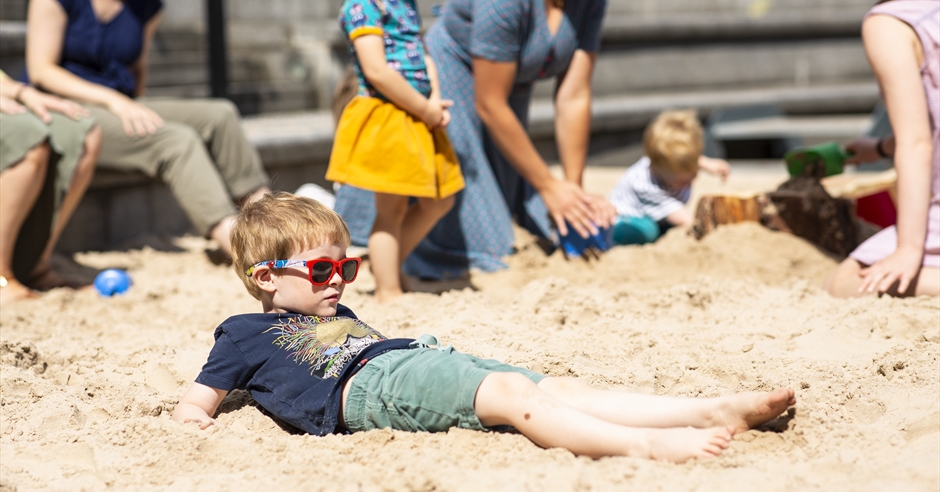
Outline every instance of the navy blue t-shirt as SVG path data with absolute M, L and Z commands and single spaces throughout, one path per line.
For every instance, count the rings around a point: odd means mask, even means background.
M 124 7 L 118 15 L 106 23 L 99 22 L 89 0 L 58 0 L 66 13 L 68 21 L 59 64 L 64 68 L 84 79 L 113 89 L 132 97 L 138 82 L 129 68 L 140 58 L 143 46 L 144 27 L 162 8 L 163 0 L 123 0 Z
M 335 317 L 308 316 L 297 314 L 243 314 L 228 318 L 215 331 L 215 344 L 196 382 L 220 390 L 246 389 L 261 406 L 282 420 L 310 434 L 325 435 L 336 431 L 343 383 L 369 359 L 391 350 L 408 348 L 413 339 L 388 339 L 358 319 L 350 309 L 340 304 Z

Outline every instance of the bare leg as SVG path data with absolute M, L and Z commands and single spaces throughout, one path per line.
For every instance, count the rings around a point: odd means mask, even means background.
M 833 296 L 843 298 L 856 297 L 861 295 L 858 291 L 862 279 L 859 274 L 863 267 L 858 261 L 848 257 L 847 259 L 840 263 L 836 269 L 823 283 L 822 288 L 828 292 Z
M 230 258 L 232 253 L 230 235 L 234 220 L 233 216 L 226 217 L 213 227 L 209 234 L 210 238 L 215 240 L 218 244 L 220 249 L 224 255 Z M 270 193 L 270 189 L 266 185 L 239 200 L 239 206 L 243 206 L 258 200 L 266 194 Z
M 408 197 L 382 193 L 375 193 L 376 217 L 368 242 L 369 253 L 372 269 L 376 282 L 375 296 L 378 302 L 382 303 L 391 301 L 403 295 L 400 278 L 401 262 L 401 242 L 403 223 L 408 211 Z
M 5 278 L 7 283 L 5 287 L 0 288 L 0 304 L 37 295 L 15 278 L 12 267 L 14 249 L 20 229 L 38 197 L 44 184 L 50 152 L 49 143 L 44 143 L 31 149 L 19 163 L 4 170 L 0 176 L 0 274 Z
M 940 296 L 940 269 L 933 267 L 922 267 L 920 271 L 915 290 L 915 295 L 920 296 L 924 295 L 929 296 Z
M 715 427 L 707 429 L 679 428 L 659 429 L 628 427 L 609 422 L 571 406 L 547 393 L 526 377 L 515 373 L 492 373 L 485 377 L 478 390 L 475 401 L 475 412 L 485 426 L 510 424 L 538 445 L 545 447 L 562 447 L 576 454 L 594 457 L 625 455 L 681 462 L 692 458 L 718 455 L 727 448 L 734 433 L 731 427 Z
M 99 127 L 94 127 L 86 136 L 84 143 L 84 151 L 76 166 L 71 182 L 62 203 L 50 238 L 34 270 L 30 282 L 36 288 L 49 288 L 67 286 L 69 282 L 50 269 L 49 264 L 52 253 L 59 238 L 66 225 L 78 206 L 93 176 L 100 148 L 101 138 L 101 131 Z
M 439 220 L 449 212 L 454 204 L 455 198 L 451 196 L 439 200 L 427 198 L 419 198 L 416 204 L 410 207 L 402 223 L 401 230 L 401 260 L 403 261 L 425 237 Z
M 542 380 L 538 386 L 548 394 L 569 405 L 603 420 L 616 424 L 637 427 L 667 428 L 688 426 L 702 428 L 717 426 L 733 426 L 736 431 L 743 431 L 773 419 L 795 404 L 794 391 L 784 388 L 769 392 L 740 393 L 719 398 L 685 398 L 642 394 L 596 389 L 574 378 L 558 378 L 550 377 Z

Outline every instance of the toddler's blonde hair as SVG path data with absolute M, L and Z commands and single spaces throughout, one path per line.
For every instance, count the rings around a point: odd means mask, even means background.
M 338 214 L 315 200 L 283 192 L 267 194 L 259 200 L 244 207 L 236 217 L 231 234 L 233 267 L 252 296 L 260 300 L 260 290 L 251 278 L 244 274 L 246 270 L 261 261 L 285 259 L 301 251 L 329 244 L 336 244 L 346 248 L 350 243 L 350 233 L 345 223 Z
M 698 161 L 703 149 L 703 131 L 694 111 L 690 110 L 669 110 L 661 113 L 646 129 L 643 142 L 645 153 L 651 161 L 651 166 L 667 172 L 694 173 L 698 168 Z

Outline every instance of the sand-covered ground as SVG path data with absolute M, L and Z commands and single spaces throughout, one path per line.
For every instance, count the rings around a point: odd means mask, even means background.
M 752 225 L 726 226 L 699 242 L 676 230 L 653 246 L 619 248 L 592 262 L 544 256 L 522 233 L 508 271 L 473 275 L 463 290 L 410 294 L 391 306 L 376 306 L 368 293 L 373 282 L 366 271 L 347 289 L 344 301 L 371 325 L 390 337 L 414 337 L 428 332 L 466 352 L 510 362 L 552 375 L 575 376 L 600 387 L 653 394 L 700 397 L 787 386 L 797 390 L 797 407 L 768 427 L 739 434 L 723 456 L 678 465 L 631 458 L 585 459 L 558 449 L 541 449 L 519 434 L 455 430 L 441 435 L 386 431 L 318 437 L 290 433 L 238 392 L 224 402 L 218 419 L 228 427 L 204 430 L 170 421 L 169 414 L 206 359 L 215 326 L 231 314 L 259 310 L 230 269 L 207 263 L 200 238 L 175 240 L 179 251 L 137 250 L 76 255 L 75 260 L 89 268 L 126 267 L 135 283 L 127 295 L 103 299 L 92 291 L 57 291 L 0 310 L 0 487 L 1 491 L 68 490 L 512 490 L 730 490 L 734 491 L 855 490 L 940 490 L 940 300 L 924 298 L 836 300 L 816 287 L 837 262 L 802 240 Z M 591 170 L 587 184 L 603 189 L 623 170 Z M 736 173 L 728 188 L 753 186 L 747 173 Z

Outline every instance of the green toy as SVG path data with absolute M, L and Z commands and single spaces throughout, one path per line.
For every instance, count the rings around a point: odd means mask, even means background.
M 785 154 L 784 159 L 791 177 L 805 176 L 817 178 L 817 179 L 842 173 L 845 159 L 853 155 L 845 150 L 837 142 L 827 142 L 821 144 L 793 149 Z

